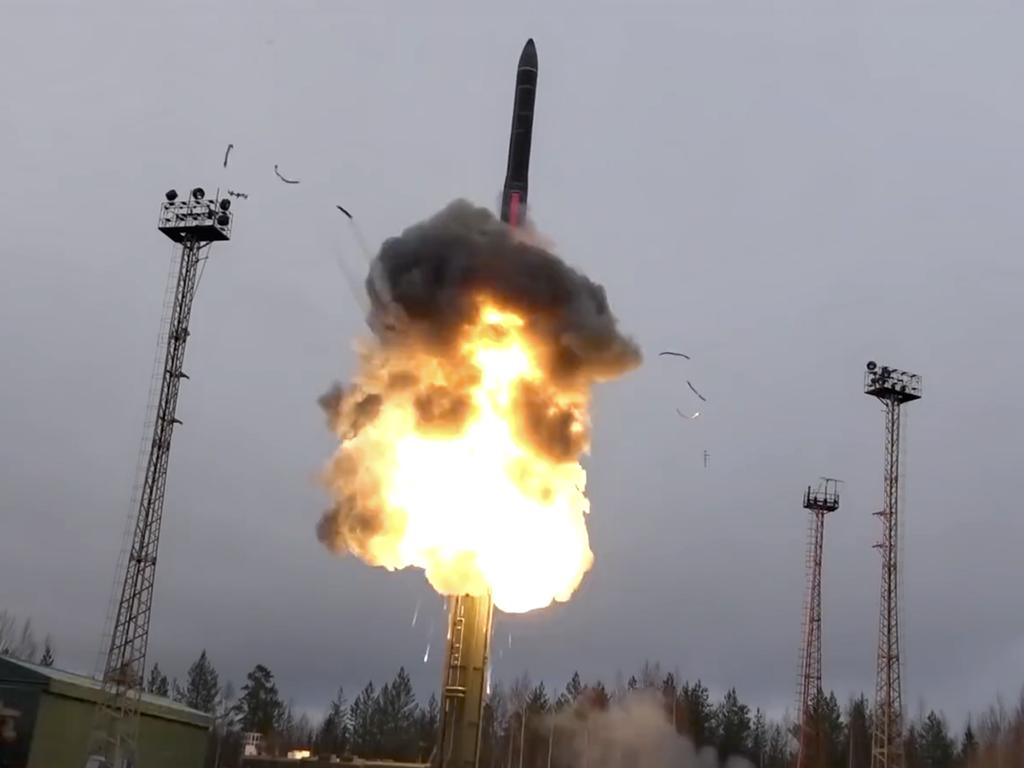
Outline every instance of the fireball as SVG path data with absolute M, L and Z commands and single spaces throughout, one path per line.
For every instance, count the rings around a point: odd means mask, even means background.
M 639 363 L 639 349 L 617 332 L 603 290 L 541 248 L 515 238 L 489 212 L 457 202 L 434 218 L 385 243 L 368 280 L 375 337 L 362 345 L 358 375 L 348 389 L 336 389 L 321 400 L 340 443 L 323 476 L 334 505 L 321 519 L 317 536 L 333 550 L 353 554 L 369 564 L 389 569 L 420 568 L 441 595 L 491 595 L 496 607 L 507 612 L 525 612 L 570 599 L 594 561 L 587 530 L 586 474 L 579 460 L 589 447 L 589 398 L 591 383 L 620 373 Z

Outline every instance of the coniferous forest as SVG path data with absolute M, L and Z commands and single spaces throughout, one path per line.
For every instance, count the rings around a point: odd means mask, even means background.
M 623 682 L 585 681 L 574 671 L 557 690 L 524 674 L 509 683 L 494 683 L 485 708 L 481 766 L 488 768 L 544 768 L 548 765 L 565 768 L 585 764 L 584 754 L 610 749 L 643 749 L 645 740 L 685 737 L 684 744 L 705 755 L 702 765 L 740 757 L 760 768 L 790 768 L 795 759 L 796 725 L 788 715 L 776 719 L 745 703 L 734 687 L 715 697 L 701 680 L 678 680 L 655 663 L 648 663 Z M 404 667 L 389 681 L 368 682 L 359 692 L 339 690 L 317 718 L 293 710 L 268 667 L 256 664 L 238 689 L 222 682 L 204 651 L 188 669 L 184 681 L 169 680 L 156 664 L 151 669 L 147 687 L 214 715 L 209 765 L 238 766 L 242 731 L 263 733 L 268 752 L 284 755 L 289 749 L 310 749 L 315 754 L 425 762 L 433 750 L 439 715 L 439 702 L 433 694 L 425 701 L 418 699 Z M 904 745 L 906 768 L 1024 768 L 1024 693 L 1012 706 L 1000 701 L 962 723 L 952 723 L 937 709 L 906 720 Z M 821 693 L 815 711 L 816 768 L 870 768 L 872 702 L 863 695 L 841 702 L 834 693 Z M 630 700 L 643 700 L 645 708 L 629 707 Z
M 629 679 L 585 680 L 574 671 L 558 689 L 523 674 L 510 682 L 495 682 L 485 705 L 481 768 L 563 768 L 631 764 L 630 751 L 656 748 L 664 765 L 686 765 L 686 755 L 700 755 L 702 767 L 741 757 L 759 768 L 790 768 L 795 760 L 797 725 L 788 713 L 777 719 L 743 702 L 735 687 L 716 697 L 701 680 L 682 681 L 656 663 L 646 663 Z M 314 754 L 426 762 L 434 747 L 441 705 L 434 694 L 418 700 L 407 672 L 401 667 L 390 681 L 368 681 L 360 691 L 338 690 L 316 716 L 296 711 L 269 667 L 257 663 L 238 687 L 222 678 L 204 649 L 180 678 L 168 676 L 157 662 L 150 667 L 144 688 L 150 693 L 164 696 L 210 714 L 214 718 L 206 764 L 212 768 L 236 768 L 241 762 L 243 732 L 261 733 L 267 753 L 282 755 L 293 749 L 310 749 Z M 950 723 L 940 710 L 927 710 L 905 720 L 904 751 L 906 768 L 1024 768 L 1024 689 L 1013 704 L 999 701 L 959 723 Z M 813 768 L 870 768 L 872 704 L 864 694 L 841 702 L 834 693 L 819 693 L 814 714 Z M 10 613 L 0 610 L 0 654 L 49 666 L 55 664 L 55 647 L 49 636 L 39 643 L 29 619 L 19 624 Z M 601 752 L 615 751 L 613 761 L 601 760 Z

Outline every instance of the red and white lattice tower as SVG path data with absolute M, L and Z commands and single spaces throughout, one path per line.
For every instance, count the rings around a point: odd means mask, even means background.
M 882 402 L 885 420 L 883 509 L 875 514 L 882 520 L 883 532 L 881 541 L 876 545 L 882 556 L 881 592 L 877 657 L 875 702 L 873 722 L 871 768 L 904 768 L 899 615 L 899 520 L 902 405 L 922 397 L 921 376 L 877 364 L 872 360 L 866 367 L 863 391 Z
M 816 768 L 823 763 L 822 741 L 817 724 L 822 694 L 822 566 L 825 517 L 839 507 L 838 480 L 825 477 L 817 489 L 807 488 L 802 506 L 809 511 L 808 545 L 806 558 L 807 578 L 807 591 L 805 600 L 798 689 L 799 743 L 796 768 Z

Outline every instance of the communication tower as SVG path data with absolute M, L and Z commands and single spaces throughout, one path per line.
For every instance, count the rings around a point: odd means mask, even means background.
M 156 374 L 160 382 L 153 420 L 146 425 L 148 457 L 138 490 L 137 507 L 130 545 L 117 572 L 121 578 L 102 678 L 103 694 L 90 747 L 89 763 L 117 768 L 133 768 L 139 765 L 138 748 L 139 701 L 143 685 L 159 540 L 173 427 L 182 422 L 175 417 L 181 379 L 189 378 L 183 370 L 185 348 L 189 333 L 189 320 L 200 273 L 211 243 L 230 240 L 232 220 L 230 199 L 208 200 L 203 189 L 196 187 L 185 200 L 179 200 L 176 190 L 168 191 L 160 212 L 158 230 L 180 246 L 177 275 L 173 296 L 168 292 L 169 317 L 158 344 L 166 343 L 163 367 Z
M 809 485 L 804 496 L 803 507 L 810 512 L 806 560 L 807 578 L 807 592 L 805 601 L 801 650 L 799 688 L 799 711 L 800 723 L 797 768 L 816 768 L 823 763 L 822 739 L 818 723 L 822 691 L 822 574 L 823 544 L 825 517 L 839 508 L 838 480 L 824 477 L 816 490 Z
M 875 514 L 882 520 L 883 536 L 876 546 L 881 552 L 882 570 L 875 699 L 873 722 L 871 768 L 904 768 L 903 748 L 900 640 L 899 625 L 899 517 L 900 473 L 902 406 L 923 396 L 921 376 L 868 361 L 864 377 L 864 392 L 882 402 L 885 420 L 883 509 Z

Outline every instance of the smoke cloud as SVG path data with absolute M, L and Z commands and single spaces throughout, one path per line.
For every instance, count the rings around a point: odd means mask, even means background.
M 721 764 L 715 750 L 709 747 L 697 751 L 690 740 L 676 732 L 666 715 L 663 701 L 657 692 L 631 691 L 625 698 L 613 700 L 607 710 L 587 710 L 569 709 L 550 716 L 545 725 L 557 745 L 557 765 L 569 768 L 718 768 Z M 753 768 L 749 761 L 734 756 L 725 762 L 726 768 Z
M 359 375 L 349 387 L 336 386 L 320 399 L 330 427 L 343 442 L 324 476 L 335 502 L 318 523 L 317 536 L 332 551 L 353 553 L 370 563 L 395 568 L 410 564 L 400 541 L 404 511 L 388 510 L 382 487 L 397 460 L 392 443 L 397 433 L 443 439 L 460 437 L 480 414 L 479 389 L 485 369 L 466 343 L 472 333 L 476 344 L 499 343 L 512 332 L 506 323 L 487 321 L 488 308 L 516 317 L 514 332 L 529 350 L 532 375 L 516 381 L 502 407 L 516 443 L 556 470 L 542 473 L 532 459 L 509 469 L 522 493 L 542 501 L 562 495 L 561 487 L 581 487 L 586 478 L 576 463 L 589 446 L 588 394 L 592 385 L 623 374 L 641 363 L 639 346 L 620 332 L 603 288 L 555 256 L 532 231 L 511 229 L 488 210 L 458 199 L 430 218 L 385 241 L 371 264 L 366 283 L 370 306 L 367 322 L 374 336 L 359 347 Z M 486 590 L 482 583 L 467 588 L 480 553 L 446 553 L 448 575 L 419 561 L 436 588 L 445 593 Z M 452 562 L 465 561 L 465 572 L 449 579 Z M 586 499 L 581 498 L 570 505 L 586 512 Z M 419 560 L 434 558 L 438 547 L 432 546 Z M 589 567 L 589 549 L 581 554 L 582 568 Z
M 458 343 L 461 329 L 475 318 L 482 296 L 526 318 L 532 336 L 545 345 L 547 371 L 560 383 L 576 380 L 589 383 L 618 376 L 641 362 L 638 346 L 620 334 L 603 288 L 570 267 L 543 246 L 528 231 L 509 228 L 486 209 L 458 199 L 430 219 L 409 228 L 399 236 L 386 240 L 372 265 L 366 285 L 371 301 L 370 326 L 385 344 L 426 343 L 441 357 L 450 357 L 452 345 Z

